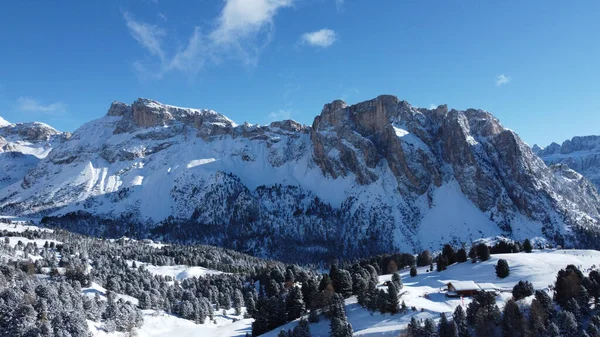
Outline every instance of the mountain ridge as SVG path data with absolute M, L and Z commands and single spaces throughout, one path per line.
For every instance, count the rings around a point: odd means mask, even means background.
M 513 131 L 507 129 L 489 112 L 477 109 L 453 110 L 442 104 L 434 109 L 417 108 L 390 94 L 352 105 L 339 100 L 327 104 L 309 127 L 289 120 L 264 125 L 238 124 L 213 110 L 182 108 L 140 98 L 131 104 L 113 102 L 105 116 L 85 124 L 66 141 L 53 149 L 22 181 L 0 190 L 0 211 L 11 215 L 45 217 L 45 223 L 91 234 L 109 236 L 132 235 L 170 240 L 216 244 L 257 254 L 285 259 L 299 255 L 324 256 L 335 250 L 349 257 L 390 251 L 432 248 L 449 241 L 468 243 L 484 236 L 507 235 L 518 239 L 542 237 L 559 244 L 574 244 L 577 230 L 583 229 L 595 232 L 600 218 L 600 197 L 588 181 L 567 167 L 548 168 Z
M 553 142 L 549 146 L 542 148 L 537 145 L 532 146 L 533 151 L 549 165 L 558 164 L 564 164 L 583 175 L 593 183 L 600 190 L 600 136 L 591 135 L 589 136 L 577 136 L 567 140 L 560 144 Z

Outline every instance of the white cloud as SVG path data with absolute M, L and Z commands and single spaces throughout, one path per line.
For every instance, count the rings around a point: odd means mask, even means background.
M 337 39 L 337 35 L 334 30 L 324 28 L 320 30 L 312 32 L 304 33 L 300 38 L 301 43 L 306 44 L 313 46 L 325 48 L 331 46 Z
M 430 110 L 435 110 L 437 107 L 438 106 L 434 104 L 430 104 L 429 109 Z
M 32 98 L 28 97 L 20 97 L 17 101 L 17 110 L 28 113 L 39 114 L 51 116 L 62 116 L 66 115 L 67 111 L 67 105 L 61 102 L 56 102 L 45 105 Z
M 186 73 L 196 73 L 209 64 L 215 64 L 225 59 L 234 59 L 242 62 L 246 65 L 255 65 L 263 48 L 270 42 L 274 27 L 273 19 L 280 9 L 291 6 L 294 0 L 225 0 L 225 4 L 220 14 L 215 20 L 214 29 L 204 32 L 196 26 L 186 45 L 170 52 L 163 42 L 167 37 L 164 29 L 138 21 L 128 13 L 123 13 L 128 28 L 132 36 L 147 50 L 149 54 L 158 58 L 158 67 L 150 65 L 146 62 L 136 61 L 133 66 L 138 72 L 160 78 L 169 71 L 176 70 Z
M 499 86 L 509 83 L 511 80 L 511 78 L 503 74 L 499 75 L 498 75 L 495 80 L 496 85 Z
M 129 13 L 126 12 L 123 14 L 130 33 L 135 40 L 151 54 L 157 56 L 162 60 L 164 59 L 164 52 L 161 45 L 161 41 L 165 34 L 164 30 L 156 26 L 136 21 Z
M 336 10 L 339 12 L 343 12 L 345 0 L 335 0 Z
M 274 121 L 278 121 L 291 119 L 291 116 L 292 114 L 290 110 L 278 110 L 280 111 L 268 113 L 270 114 L 268 116 L 268 121 L 270 122 Z
M 247 38 L 260 32 L 265 29 L 271 29 L 272 19 L 280 8 L 287 7 L 292 4 L 292 0 L 226 0 L 226 4 L 217 20 L 218 25 L 216 29 L 210 33 L 211 39 L 217 43 L 224 44 L 236 43 L 241 39 Z

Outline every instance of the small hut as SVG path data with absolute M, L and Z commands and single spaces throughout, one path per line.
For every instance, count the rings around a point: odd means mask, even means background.
M 472 296 L 476 294 L 482 290 L 475 282 L 471 281 L 453 281 L 446 284 L 447 290 L 446 296 L 451 297 Z

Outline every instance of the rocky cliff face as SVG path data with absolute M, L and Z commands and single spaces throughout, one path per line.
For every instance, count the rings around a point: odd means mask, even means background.
M 556 164 L 563 164 L 580 173 L 595 184 L 596 188 L 600 188 L 600 136 L 587 136 L 583 137 L 575 137 L 570 140 L 566 140 L 561 144 L 553 143 L 543 149 L 535 144 L 532 150 L 549 165 Z
M 566 167 L 548 168 L 514 132 L 506 129 L 488 112 L 472 109 L 460 111 L 441 106 L 433 110 L 417 108 L 393 96 L 380 96 L 375 99 L 350 106 L 339 100 L 325 105 L 310 127 L 291 121 L 275 122 L 268 126 L 237 124 L 214 111 L 180 108 L 141 98 L 130 105 L 117 102 L 112 104 L 106 116 L 82 126 L 71 138 L 58 146 L 21 181 L 0 190 L 1 212 L 25 216 L 46 216 L 45 222 L 93 234 L 150 236 L 166 240 L 206 242 L 285 259 L 324 257 L 331 253 L 359 256 L 393 250 L 438 249 L 440 244 L 450 241 L 468 243 L 484 236 L 507 235 L 519 239 L 538 237 L 569 244 L 574 230 L 585 228 L 595 232 L 599 218 L 600 199 L 587 180 Z
M 71 135 L 59 131 L 46 124 L 36 122 L 11 124 L 0 117 L 0 189 L 23 179 L 27 172 L 38 164 L 40 160 L 47 156 L 52 147 L 64 142 Z

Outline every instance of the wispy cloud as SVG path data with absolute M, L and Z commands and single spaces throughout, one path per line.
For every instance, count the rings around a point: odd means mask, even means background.
M 307 44 L 312 46 L 325 48 L 330 46 L 337 40 L 337 36 L 336 32 L 330 29 L 325 28 L 320 30 L 312 32 L 308 32 L 301 35 L 300 40 L 301 44 Z
M 268 118 L 267 118 L 269 122 L 275 121 L 286 120 L 291 119 L 292 113 L 290 110 L 285 110 L 281 109 L 276 112 L 273 112 L 269 113 Z
M 435 110 L 437 107 L 437 105 L 435 104 L 430 104 L 429 106 L 429 110 Z
M 497 76 L 496 75 L 495 82 L 497 86 L 501 86 L 510 82 L 511 80 L 511 78 L 510 77 L 503 74 L 501 74 Z
M 345 0 L 335 0 L 336 10 L 339 12 L 343 12 L 344 10 L 344 6 Z
M 200 27 L 195 27 L 186 45 L 174 50 L 165 47 L 164 41 L 168 37 L 163 28 L 136 20 L 129 12 L 123 15 L 127 26 L 132 36 L 150 55 L 155 57 L 158 64 L 136 61 L 133 66 L 138 72 L 160 78 L 166 73 L 174 70 L 194 74 L 209 64 L 216 64 L 226 59 L 234 59 L 240 61 L 246 65 L 255 65 L 262 50 L 271 40 L 274 29 L 273 19 L 280 9 L 291 6 L 294 0 L 225 0 L 225 4 L 219 15 L 214 21 L 214 29 L 203 32 Z
M 130 33 L 134 39 L 152 55 L 159 57 L 162 61 L 166 57 L 162 47 L 162 39 L 165 35 L 165 31 L 160 27 L 136 21 L 129 13 L 126 12 L 123 14 Z
M 44 115 L 51 116 L 65 116 L 67 112 L 67 105 L 61 102 L 56 102 L 48 104 L 43 104 L 35 99 L 28 97 L 20 97 L 17 101 L 17 110 L 27 113 Z

